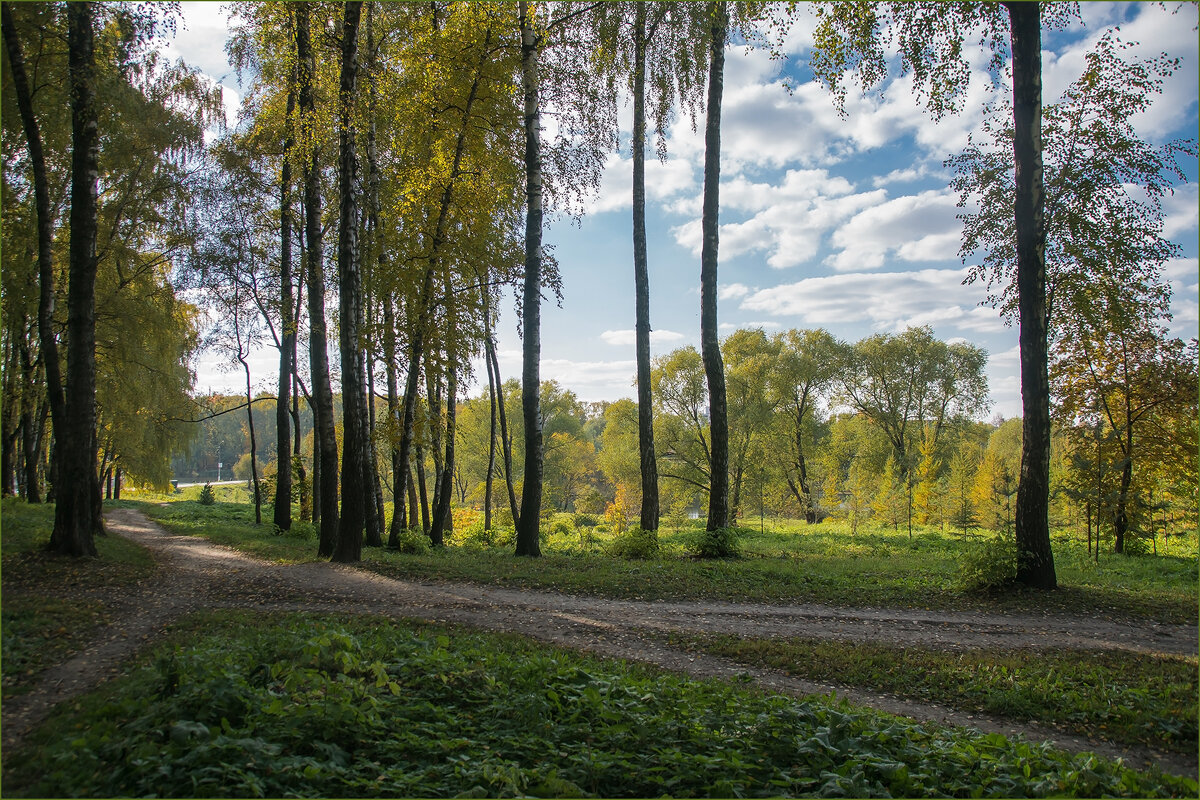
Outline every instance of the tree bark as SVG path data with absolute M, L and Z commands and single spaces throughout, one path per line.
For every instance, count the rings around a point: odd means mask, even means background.
M 519 525 L 520 513 L 520 507 L 517 500 L 512 475 L 512 462 L 511 439 L 508 432 L 507 419 L 502 379 L 499 371 L 498 360 L 495 349 L 495 343 L 490 336 L 485 340 L 486 356 L 491 362 L 496 388 L 496 398 L 500 431 L 500 436 L 505 474 L 505 481 L 510 510 L 514 526 Z
M 62 423 L 56 430 L 59 461 L 55 523 L 49 546 L 53 552 L 75 556 L 96 556 L 94 534 L 102 529 L 102 519 L 96 516 L 98 477 L 95 472 L 96 440 L 95 304 L 98 168 L 98 115 L 94 85 L 93 10 L 91 2 L 68 3 L 68 52 L 73 141 L 70 226 L 67 369 Z
M 701 261 L 701 334 L 702 354 L 708 386 L 711 453 L 709 504 L 706 528 L 709 532 L 729 526 L 728 491 L 729 487 L 728 440 L 728 423 L 725 380 L 717 326 L 717 283 L 719 230 L 720 129 L 723 82 L 724 49 L 728 17 L 726 3 L 722 0 L 712 5 L 708 94 L 706 114 L 704 181 L 702 223 L 703 238 Z
M 497 389 L 495 377 L 490 358 L 485 345 L 485 365 L 487 373 L 490 406 L 489 429 L 488 464 L 485 482 L 484 513 L 484 531 L 491 531 L 491 505 L 494 477 L 496 449 L 497 423 Z M 485 298 L 484 308 L 485 312 L 485 336 L 490 343 L 490 316 Z
M 636 373 L 637 377 L 639 459 L 642 495 L 639 524 L 644 531 L 657 531 L 660 512 L 657 468 L 654 444 L 651 388 L 649 294 L 647 239 L 645 216 L 645 155 L 646 5 L 640 1 L 635 8 L 634 50 L 635 54 L 633 135 L 632 140 L 633 170 L 633 239 L 635 286 Z
M 1048 524 L 1050 433 L 1045 260 L 1044 198 L 1041 129 L 1041 75 L 1040 6 L 1034 3 L 1006 2 L 1011 21 L 1014 125 L 1015 203 L 1014 213 L 1017 242 L 1017 276 L 1023 423 L 1021 474 L 1018 487 L 1015 518 L 1017 554 L 1017 581 L 1040 590 L 1057 588 Z
M 246 377 L 247 417 L 252 484 L 252 492 L 255 511 L 255 525 L 261 525 L 261 497 L 257 466 L 257 452 L 256 435 L 253 417 L 253 400 L 250 368 L 241 349 L 241 343 L 239 338 L 237 359 L 242 364 Z
M 273 524 L 281 530 L 291 529 L 291 493 L 292 489 L 289 397 L 293 378 L 292 357 L 295 344 L 295 323 L 292 317 L 293 298 L 291 265 L 292 259 L 292 184 L 291 155 L 294 144 L 292 121 L 295 103 L 295 91 L 289 87 L 286 110 L 287 132 L 283 147 L 281 174 L 280 229 L 280 293 L 281 333 L 278 394 L 276 412 L 277 438 L 277 461 L 276 488 L 273 507 Z
M 337 540 L 332 558 L 336 562 L 356 562 L 360 560 L 369 488 L 366 484 L 365 439 L 367 420 L 364 380 L 361 373 L 360 328 L 362 317 L 362 287 L 358 247 L 358 218 L 356 196 L 356 147 L 353 111 L 358 69 L 357 36 L 362 0 L 353 0 L 344 6 L 344 20 L 341 43 L 341 65 L 339 99 L 340 152 L 339 157 L 340 194 L 340 215 L 338 245 L 340 328 L 339 342 L 342 368 L 343 439 L 341 506 Z
M 320 521 L 319 556 L 332 556 L 338 536 L 338 459 L 328 361 L 322 238 L 319 152 L 314 145 L 304 168 L 305 236 L 308 262 L 306 272 L 310 329 L 310 370 L 312 385 L 314 428 L 313 512 L 314 522 Z M 300 76 L 299 103 L 302 124 L 311 126 L 315 111 L 313 80 L 315 65 L 310 40 L 309 8 L 305 2 L 296 4 L 296 39 L 298 72 Z
M 457 394 L 456 357 L 452 338 L 447 358 L 447 366 L 449 373 L 447 379 L 447 395 L 444 460 L 441 466 L 438 489 L 435 494 L 436 500 L 432 516 L 430 534 L 431 541 L 434 546 L 440 547 L 444 545 L 445 534 L 451 529 L 451 514 L 450 507 L 453 494 L 453 477 L 455 458 L 456 410 Z M 452 323 L 449 327 L 453 333 Z
M 401 407 L 399 398 L 396 365 L 397 352 L 395 332 L 395 317 L 392 297 L 388 297 L 384 305 L 385 321 L 384 344 L 385 349 L 389 420 L 394 427 L 400 419 Z M 393 493 L 393 515 L 389 531 L 387 546 L 391 548 L 398 548 L 400 531 L 406 527 L 406 485 L 407 471 L 405 463 L 401 460 L 399 448 L 394 443 L 391 447 L 391 458 Z
M 531 5 L 525 0 L 520 0 L 519 7 L 522 60 L 522 79 L 524 115 L 526 190 L 525 268 L 522 303 L 523 350 L 522 377 L 522 407 L 525 431 L 525 457 L 520 519 L 516 528 L 516 555 L 540 556 L 539 529 L 543 474 L 543 460 L 540 406 L 540 325 L 541 257 L 543 214 L 541 159 L 538 55 L 540 43 L 529 15 Z
M 48 180 L 39 125 L 33 110 L 31 90 L 23 56 L 9 3 L 0 4 L 3 34 L 14 81 L 14 89 L 25 134 L 32 172 L 37 218 L 39 295 L 38 318 L 38 332 L 53 430 L 59 431 L 64 421 L 64 400 L 57 342 L 53 326 L 55 299 L 55 286 L 53 266 L 53 251 L 54 220 L 51 210 Z

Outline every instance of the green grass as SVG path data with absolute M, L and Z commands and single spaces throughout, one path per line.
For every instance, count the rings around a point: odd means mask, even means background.
M 1071 756 L 1042 745 L 908 721 L 819 698 L 799 700 L 724 683 L 695 681 L 646 667 L 588 657 L 517 638 L 370 618 L 223 612 L 194 617 L 137 669 L 56 714 L 6 765 L 5 794 L 36 796 L 556 796 L 652 797 L 657 796 L 1197 796 L 1195 781 L 1138 772 L 1093 756 Z
M 1191 555 L 1129 557 L 1103 553 L 1097 565 L 1077 538 L 1056 534 L 1054 545 L 1060 589 L 1052 594 L 1015 588 L 1003 594 L 985 595 L 962 590 L 961 566 L 970 552 L 982 547 L 990 534 L 965 536 L 921 528 L 911 538 L 902 530 L 861 527 L 853 535 L 843 523 L 806 524 L 788 520 L 768 520 L 765 534 L 754 528 L 741 528 L 742 558 L 709 560 L 691 558 L 701 526 L 698 522 L 660 530 L 661 556 L 652 560 L 623 560 L 606 554 L 616 534 L 587 528 L 575 528 L 568 514 L 558 514 L 543 524 L 542 559 L 515 558 L 511 530 L 494 530 L 490 545 L 477 529 L 455 531 L 444 550 L 410 554 L 364 549 L 363 567 L 390 577 L 462 581 L 611 597 L 653 600 L 714 598 L 775 603 L 811 602 L 841 605 L 1030 613 L 1100 613 L 1110 618 L 1192 624 L 1198 620 L 1196 550 L 1176 540 L 1171 549 Z M 198 534 L 262 558 L 289 563 L 316 560 L 316 534 L 310 525 L 294 524 L 294 531 L 276 536 L 269 520 L 255 527 L 252 507 L 245 504 L 244 486 L 218 487 L 218 504 L 202 507 L 191 498 L 164 503 L 134 503 L 174 532 Z M 193 487 L 175 497 L 189 498 L 200 490 Z
M 37 673 L 83 648 L 99 628 L 111 621 L 115 593 L 149 577 L 155 564 L 148 550 L 117 536 L 96 538 L 98 558 L 76 559 L 45 552 L 53 527 L 53 505 L 31 505 L 10 497 L 0 505 L 4 532 L 0 540 L 0 570 L 3 574 L 2 637 L 3 698 L 26 692 Z
M 724 635 L 672 634 L 671 644 L 730 658 L 746 665 L 780 670 L 794 676 L 887 692 L 920 701 L 943 703 L 959 709 L 1050 724 L 1076 735 L 1193 753 L 1197 746 L 1197 658 L 1159 657 L 1124 652 L 1008 650 L 993 649 L 952 652 L 913 646 L 809 640 L 763 640 Z

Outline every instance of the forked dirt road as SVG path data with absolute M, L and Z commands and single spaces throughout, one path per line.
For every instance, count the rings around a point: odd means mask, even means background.
M 89 648 L 44 673 L 30 692 L 3 704 L 3 748 L 14 748 L 53 707 L 120 673 L 135 651 L 157 638 L 172 621 L 192 610 L 224 607 L 364 613 L 468 625 L 483 629 L 520 633 L 544 641 L 607 656 L 650 663 L 698 677 L 747 677 L 765 690 L 796 695 L 833 693 L 848 701 L 907 717 L 1046 741 L 1064 749 L 1120 757 L 1138 768 L 1155 763 L 1167 772 L 1197 777 L 1197 757 L 1125 747 L 1066 735 L 1051 727 L 1018 723 L 843 686 L 811 682 L 669 647 L 662 639 L 667 632 L 721 632 L 760 637 L 802 637 L 907 643 L 950 649 L 992 647 L 1075 648 L 1197 655 L 1198 641 L 1196 626 L 1148 625 L 1137 627 L 1078 617 L 1001 615 L 885 609 L 849 609 L 815 605 L 775 606 L 749 603 L 624 601 L 471 585 L 394 580 L 341 565 L 318 563 L 284 566 L 257 560 L 197 537 L 170 534 L 133 509 L 116 509 L 106 513 L 108 530 L 151 548 L 159 565 L 150 580 L 121 602 L 118 618 Z

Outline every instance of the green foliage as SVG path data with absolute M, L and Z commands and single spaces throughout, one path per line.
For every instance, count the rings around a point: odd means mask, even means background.
M 1195 781 L 1133 771 L 1095 756 L 1075 756 L 997 735 L 920 724 L 821 700 L 796 700 L 540 647 L 517 638 L 409 627 L 375 618 L 320 619 L 243 613 L 204 616 L 193 623 L 200 635 L 161 648 L 143 668 L 63 714 L 24 751 L 11 758 L 16 785 L 30 794 L 200 796 L 737 796 L 767 787 L 772 795 L 969 796 L 982 790 L 1002 796 L 1196 795 Z
M 599 520 L 595 514 L 578 512 L 573 515 L 572 521 L 576 528 L 594 528 L 599 524 Z
M 910 645 L 797 639 L 785 640 L 748 639 L 729 635 L 674 635 L 674 643 L 815 681 L 830 681 L 1011 718 L 1055 724 L 1077 735 L 1185 752 L 1194 751 L 1197 734 L 1197 675 L 1195 659 L 1155 656 L 1119 651 L 958 650 L 951 652 Z
M 429 551 L 431 546 L 429 538 L 422 531 L 405 528 L 399 531 L 396 546 L 391 548 L 399 553 L 412 554 L 423 554 Z
M 703 559 L 730 558 L 737 558 L 742 554 L 739 542 L 741 534 L 738 528 L 732 527 L 706 530 L 693 534 L 690 544 L 694 555 Z
M 200 494 L 197 501 L 200 505 L 211 506 L 216 503 L 215 493 L 210 483 L 205 483 L 201 490 Z
M 628 559 L 648 559 L 657 558 L 660 553 L 660 544 L 656 531 L 644 531 L 640 526 L 634 526 L 614 538 L 607 546 L 606 551 L 609 555 L 619 558 Z
M 997 535 L 968 549 L 963 558 L 959 572 L 959 585 L 963 592 L 977 593 L 1000 592 L 1012 586 L 1016 580 L 1017 552 L 1015 538 L 1010 535 Z

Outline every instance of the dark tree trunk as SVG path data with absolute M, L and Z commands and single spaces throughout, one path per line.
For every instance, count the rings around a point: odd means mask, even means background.
M 32 172 L 37 217 L 39 294 L 38 319 L 38 334 L 53 428 L 57 432 L 64 423 L 64 398 L 57 343 L 53 325 L 55 290 L 52 251 L 54 227 L 44 155 L 38 122 L 33 110 L 31 91 L 23 57 L 9 3 L 1 3 L 0 10 L 4 38 L 14 82 L 14 90 L 25 134 Z
M 425 467 L 425 455 L 423 445 L 418 442 L 415 448 L 415 459 L 416 463 L 417 489 L 419 494 L 421 521 L 421 529 L 426 536 L 430 533 L 431 519 Z
M 1021 469 L 1015 513 L 1015 530 L 1017 549 L 1017 581 L 1040 590 L 1057 588 L 1048 525 L 1050 433 L 1045 262 L 1044 198 L 1041 131 L 1041 72 L 1040 7 L 1037 3 L 1007 2 L 1011 23 L 1014 121 L 1015 223 L 1017 242 L 1017 275 L 1023 422 Z
M 645 219 L 645 135 L 646 5 L 640 2 L 636 4 L 634 40 L 635 55 L 633 136 L 632 141 L 633 169 L 633 238 L 635 285 L 636 366 L 638 402 L 638 437 L 642 496 L 639 526 L 646 531 L 657 531 L 660 511 L 657 468 L 654 445 L 650 369 L 650 334 L 647 238 Z
M 73 142 L 69 266 L 67 368 L 63 419 L 56 429 L 59 461 L 55 523 L 49 546 L 53 552 L 75 556 L 96 556 L 94 537 L 103 520 L 96 517 L 98 482 L 95 460 L 96 444 L 95 302 L 98 168 L 98 123 L 94 79 L 92 3 L 76 2 L 67 5 L 70 85 Z
M 516 555 L 540 556 L 539 530 L 543 474 L 542 434 L 540 408 L 540 309 L 543 208 L 541 162 L 538 56 L 540 43 L 529 16 L 529 3 L 521 0 L 519 7 L 521 41 L 527 211 L 525 237 L 525 270 L 522 294 L 523 355 L 522 360 L 522 407 L 524 423 L 525 451 L 521 515 L 516 527 Z
M 395 333 L 395 316 L 392 298 L 388 298 L 384 306 L 385 320 L 384 345 L 385 349 L 389 420 L 393 426 L 400 420 L 401 408 L 398 387 L 396 365 L 397 351 Z M 400 531 L 406 527 L 406 500 L 407 466 L 400 456 L 400 450 L 393 441 L 391 448 L 391 459 L 393 491 L 393 514 L 388 537 L 388 547 L 395 548 L 399 546 Z
M 338 537 L 338 459 L 328 361 L 322 238 L 319 153 L 314 148 L 304 167 L 305 236 L 307 255 L 308 310 L 310 323 L 310 367 L 314 422 L 313 523 L 320 522 L 319 555 L 332 557 Z M 295 5 L 297 33 L 296 38 L 298 72 L 300 77 L 299 106 L 301 119 L 311 119 L 315 113 L 313 78 L 315 66 L 310 40 L 309 8 L 305 2 Z
M 723 91 L 724 48 L 727 24 L 727 11 L 725 1 L 714 3 L 711 32 L 708 94 L 706 115 L 704 180 L 702 226 L 703 234 L 701 276 L 701 334 L 702 354 L 708 386 L 711 456 L 709 504 L 706 529 L 712 531 L 729 526 L 728 492 L 729 488 L 728 425 L 725 381 L 717 326 L 717 296 L 721 106 Z
M 356 562 L 360 560 L 369 488 L 365 483 L 367 418 L 364 380 L 361 372 L 360 329 L 362 318 L 362 287 L 358 248 L 358 218 L 356 196 L 356 148 L 353 112 L 358 70 L 357 33 L 361 12 L 362 0 L 353 0 L 344 5 L 339 102 L 340 156 L 340 213 L 338 251 L 340 302 L 340 350 L 342 369 L 343 437 L 340 523 L 332 560 L 339 562 Z
M 404 468 L 406 479 L 408 506 L 408 529 L 411 531 L 417 531 L 419 524 L 418 514 L 419 512 L 419 504 L 417 495 L 416 482 L 413 477 L 412 469 L 410 464 L 406 464 Z
M 484 531 L 491 531 L 491 506 L 495 466 L 497 426 L 497 388 L 494 374 L 489 354 L 485 351 L 485 366 L 487 371 L 490 406 L 489 429 L 488 462 L 485 484 L 484 511 Z M 490 342 L 490 319 L 485 302 L 485 317 L 487 328 L 484 333 Z
M 241 349 L 241 343 L 239 338 L 238 361 L 242 364 L 246 376 L 247 398 L 247 419 L 251 462 L 252 490 L 255 513 L 255 525 L 261 525 L 261 497 L 257 466 L 257 451 L 256 436 L 253 418 L 253 404 L 250 368 Z
M 433 510 L 430 533 L 432 543 L 436 546 L 443 546 L 445 535 L 451 529 L 451 501 L 453 494 L 453 478 L 455 455 L 456 403 L 457 380 L 453 354 L 448 357 L 450 372 L 448 378 L 444 460 L 441 468 L 439 484 L 436 494 L 436 502 Z
M 368 425 L 365 441 L 366 448 L 365 459 L 366 474 L 365 478 L 368 494 L 368 512 L 365 545 L 373 547 L 383 547 L 382 535 L 386 516 L 376 454 L 375 441 L 376 420 L 374 396 L 374 360 L 368 354 L 366 364 L 367 377 L 366 390 Z
M 292 178 L 291 157 L 294 141 L 291 127 L 295 103 L 295 93 L 290 88 L 287 97 L 285 124 L 288 132 L 284 141 L 281 174 L 280 227 L 281 260 L 280 265 L 280 291 L 281 333 L 278 394 L 276 412 L 277 436 L 277 461 L 276 488 L 273 507 L 273 525 L 282 530 L 290 530 L 292 481 L 289 403 L 293 374 L 292 357 L 295 346 L 295 323 L 293 319 L 292 256 Z
M 520 514 L 520 507 L 517 502 L 512 475 L 512 463 L 511 440 L 508 431 L 506 411 L 502 380 L 500 375 L 494 341 L 489 337 L 485 340 L 486 356 L 491 362 L 496 388 L 496 399 L 500 429 L 500 435 L 504 468 L 506 488 L 512 518 L 515 527 L 519 524 Z
M 37 385 L 37 365 L 33 362 L 28 335 L 23 335 L 19 346 L 22 372 L 23 388 L 20 399 L 21 409 L 20 432 L 21 430 L 23 486 L 22 495 L 29 503 L 41 503 L 41 495 L 38 477 L 38 432 L 35 417 L 38 410 L 35 389 Z
M 123 481 L 123 470 L 119 465 L 115 470 L 114 476 L 113 493 L 113 500 L 119 500 Z

